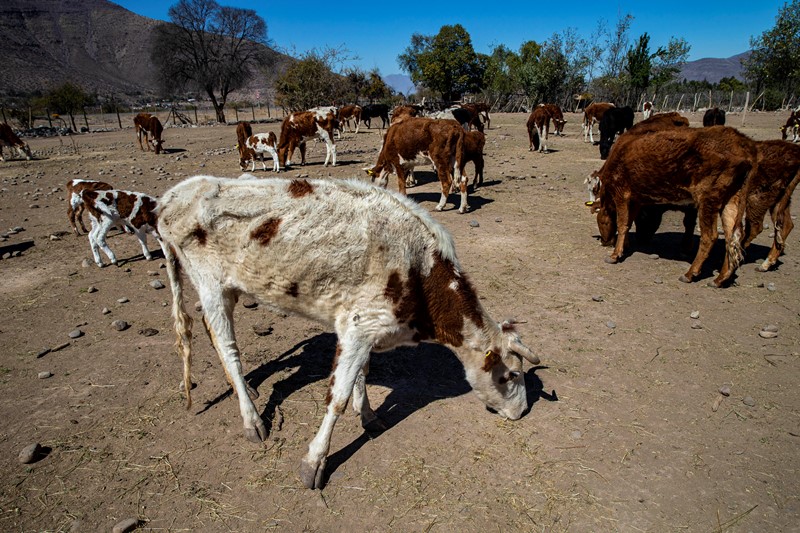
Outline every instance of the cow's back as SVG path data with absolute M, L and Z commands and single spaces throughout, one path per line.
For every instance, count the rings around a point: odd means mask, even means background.
M 448 233 L 414 202 L 394 193 L 353 180 L 336 181 L 295 179 L 235 180 L 198 176 L 179 184 L 164 195 L 159 205 L 159 232 L 168 243 L 175 244 L 190 265 L 189 272 L 203 271 L 229 283 L 233 289 L 260 296 L 278 307 L 330 323 L 343 299 L 361 295 L 365 303 L 383 294 L 387 272 L 394 270 L 404 273 L 414 270 L 426 273 L 432 266 L 432 251 L 437 250 L 456 264 L 452 240 Z

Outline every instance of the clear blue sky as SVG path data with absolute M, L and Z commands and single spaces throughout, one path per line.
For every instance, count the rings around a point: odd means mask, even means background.
M 462 24 L 471 36 L 475 52 L 488 53 L 500 43 L 516 51 L 520 44 L 528 40 L 543 41 L 556 32 L 574 27 L 582 37 L 588 38 L 602 18 L 611 30 L 620 16 L 629 13 L 635 17 L 630 32 L 632 41 L 645 32 L 649 33 L 651 49 L 667 44 L 671 36 L 686 39 L 691 46 L 689 61 L 707 57 L 726 58 L 749 50 L 749 39 L 774 26 L 779 7 L 784 5 L 785 0 L 703 0 L 695 2 L 619 1 L 615 2 L 573 0 L 553 3 L 537 1 L 478 2 L 471 0 L 435 2 L 323 2 L 312 0 L 293 2 L 218 0 L 221 5 L 254 9 L 267 23 L 268 37 L 278 49 L 296 56 L 311 49 L 344 48 L 359 59 L 347 64 L 367 70 L 377 67 L 382 75 L 402 73 L 396 59 L 409 44 L 412 33 L 435 35 L 443 25 Z M 131 11 L 153 19 L 168 20 L 167 10 L 176 0 L 111 0 Z

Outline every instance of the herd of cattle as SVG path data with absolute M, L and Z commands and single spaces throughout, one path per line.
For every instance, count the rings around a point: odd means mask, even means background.
M 139 238 L 145 258 L 152 259 L 145 237 L 150 234 L 158 241 L 167 263 L 178 349 L 183 359 L 183 386 L 191 406 L 192 317 L 185 311 L 183 277 L 187 276 L 197 291 L 203 310 L 203 322 L 238 400 L 247 439 L 263 441 L 268 433 L 252 400 L 259 394 L 244 381 L 233 325 L 233 312 L 237 298 L 246 293 L 273 307 L 323 322 L 337 332 L 338 342 L 329 383 L 325 416 L 301 464 L 300 479 L 308 488 L 322 488 L 332 429 L 350 399 L 365 428 L 378 431 L 384 427 L 370 406 L 365 387 L 370 353 L 432 340 L 452 347 L 463 364 L 468 381 L 484 404 L 505 418 L 518 419 L 528 407 L 521 361 L 538 362 L 536 355 L 522 343 L 512 322 L 498 323 L 488 316 L 457 258 L 452 237 L 427 211 L 405 196 L 406 187 L 414 186 L 414 166 L 432 163 L 443 191 L 436 210 L 443 209 L 450 192 L 460 192 L 459 213 L 468 211 L 466 163 L 475 163 L 473 190 L 481 184 L 488 107 L 481 104 L 467 104 L 427 117 L 420 106 L 403 105 L 390 112 L 386 106 L 322 107 L 286 116 L 279 133 L 253 133 L 249 123 L 238 123 L 236 133 L 241 170 L 270 154 L 275 172 L 289 167 L 296 148 L 305 163 L 305 142 L 317 137 L 326 143 L 325 165 L 336 165 L 336 135 L 378 117 L 386 130 L 376 164 L 364 170 L 380 188 L 357 180 L 279 179 L 262 181 L 247 173 L 236 180 L 198 176 L 183 181 L 158 198 L 142 193 L 118 190 L 105 182 L 75 179 L 67 183 L 69 221 L 76 235 L 87 231 L 80 214 L 87 211 L 93 227 L 87 232 L 94 261 L 102 267 L 101 250 L 114 265 L 117 261 L 105 238 L 112 226 Z M 772 249 L 759 270 L 773 268 L 793 226 L 789 212 L 792 194 L 800 178 L 800 145 L 780 140 L 756 142 L 724 123 L 724 112 L 714 108 L 705 115 L 703 128 L 689 128 L 689 120 L 677 113 L 652 114 L 652 105 L 643 107 L 645 119 L 634 125 L 633 109 L 598 102 L 585 108 L 583 124 L 584 141 L 594 143 L 593 124 L 599 122 L 602 167 L 587 178 L 590 212 L 595 213 L 602 243 L 615 246 L 607 262 L 622 260 L 632 224 L 640 241 L 654 234 L 666 209 L 684 210 L 684 247 L 691 249 L 696 219 L 702 232 L 696 257 L 681 281 L 695 280 L 717 237 L 717 218 L 722 220 L 726 246 L 725 260 L 713 284 L 727 285 L 742 259 L 743 251 L 762 230 L 764 216 L 769 210 L 775 229 Z M 557 105 L 539 105 L 528 118 L 529 150 L 545 151 L 552 121 L 554 135 L 563 135 L 565 118 Z M 140 148 L 161 153 L 163 128 L 157 117 L 143 113 L 133 119 Z M 8 126 L 0 124 L 0 144 L 31 157 L 31 151 Z M 783 137 L 798 140 L 800 114 L 794 112 L 783 128 Z M 386 191 L 390 174 L 397 174 L 399 195 Z

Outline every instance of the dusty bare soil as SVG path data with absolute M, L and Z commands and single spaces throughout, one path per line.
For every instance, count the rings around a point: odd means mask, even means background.
M 451 200 L 446 211 L 432 214 L 453 232 L 461 262 L 494 318 L 517 317 L 525 341 L 542 358 L 542 365 L 525 372 L 533 408 L 520 421 L 508 422 L 488 412 L 469 389 L 457 358 L 443 346 L 427 345 L 374 356 L 367 391 L 389 430 L 371 439 L 351 412 L 340 420 L 334 432 L 325 490 L 304 490 L 297 475 L 298 464 L 320 423 L 335 343 L 333 334 L 312 322 L 239 305 L 235 316 L 247 379 L 262 394 L 256 403 L 272 432 L 263 446 L 245 440 L 237 404 L 208 340 L 196 324 L 195 406 L 187 412 L 179 388 L 180 360 L 173 352 L 168 289 L 154 290 L 149 282 L 167 279 L 160 259 L 145 261 L 133 236 L 115 234 L 108 242 L 122 261 L 121 267 L 81 266 L 90 255 L 87 239 L 68 234 L 64 182 L 73 177 L 91 178 L 157 195 L 181 179 L 198 173 L 238 177 L 234 126 L 165 129 L 165 155 L 139 152 L 132 129 L 60 139 L 32 139 L 36 160 L 0 164 L 0 230 L 23 227 L 0 246 L 32 240 L 35 246 L 0 262 L 0 531 L 106 531 L 125 518 L 138 519 L 143 531 L 201 531 L 797 531 L 800 520 L 800 398 L 798 392 L 800 337 L 800 230 L 789 236 L 788 251 L 775 271 L 759 274 L 754 267 L 769 251 L 771 228 L 755 241 L 733 287 L 718 290 L 706 286 L 722 257 L 719 243 L 701 280 L 688 286 L 677 280 L 689 264 L 679 253 L 680 216 L 668 216 L 654 240 L 617 265 L 605 265 L 594 219 L 585 207 L 584 177 L 600 166 L 597 147 L 582 142 L 579 115 L 569 115 L 565 138 L 550 138 L 551 154 L 529 153 L 524 114 L 495 115 L 487 135 L 486 186 L 470 197 L 471 212 L 459 216 Z M 338 144 L 340 166 L 323 169 L 324 145 L 310 145 L 309 164 L 283 174 L 290 177 L 366 177 L 360 169 L 375 161 L 380 141 L 377 128 L 347 135 Z M 753 114 L 733 115 L 728 122 L 758 140 L 777 138 L 783 114 Z M 431 211 L 438 199 L 438 184 L 429 168 L 409 195 Z M 35 441 L 44 448 L 36 463 L 20 464 L 18 452 Z M 764 340 L 757 334 L 767 324 L 778 326 L 778 337 Z M 122 332 L 112 327 L 113 320 L 126 320 L 132 327 Z M 256 125 L 254 131 L 278 130 L 272 125 Z M 77 328 L 85 334 L 74 340 L 67 335 Z

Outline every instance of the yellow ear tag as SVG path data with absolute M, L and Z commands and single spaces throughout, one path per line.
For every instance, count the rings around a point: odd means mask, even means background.
M 586 201 L 585 204 L 587 206 L 591 206 L 595 203 L 592 201 Z
M 493 353 L 492 350 L 488 350 L 485 355 L 485 358 L 489 358 L 492 354 Z

